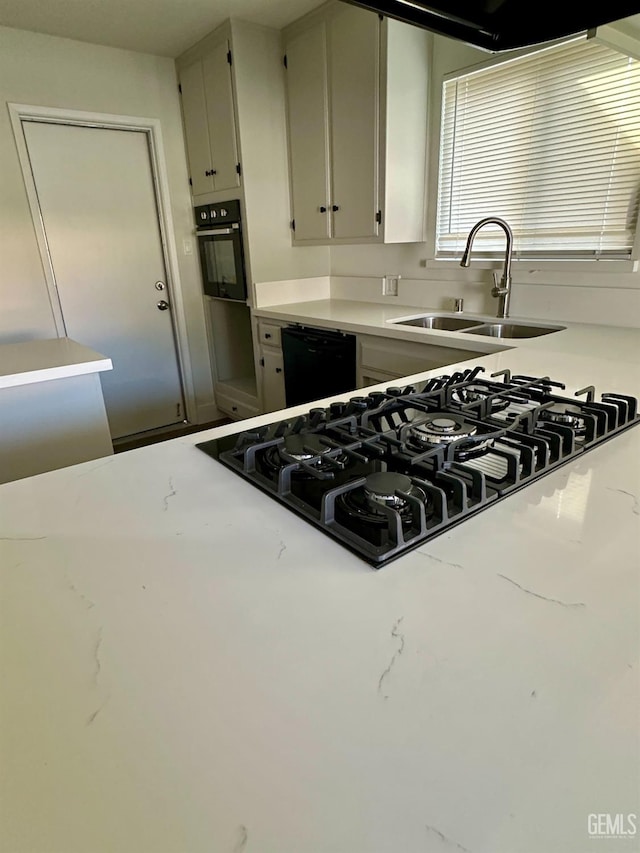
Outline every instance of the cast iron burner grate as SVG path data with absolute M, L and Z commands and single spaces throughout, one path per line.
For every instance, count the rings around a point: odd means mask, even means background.
M 597 398 L 593 386 L 582 389 L 573 398 L 560 395 L 566 386 L 547 377 L 531 377 L 500 371 L 484 379 L 481 366 L 471 370 L 435 377 L 417 386 L 394 387 L 312 409 L 306 414 L 198 444 L 198 448 L 378 568 L 640 422 L 636 398 L 608 392 Z

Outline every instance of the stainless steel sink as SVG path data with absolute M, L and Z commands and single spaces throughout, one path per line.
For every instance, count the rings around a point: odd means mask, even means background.
M 419 317 L 403 320 L 399 320 L 391 321 L 395 324 L 414 326 L 429 329 L 452 331 L 456 331 L 473 328 L 480 325 L 482 321 L 473 320 L 468 318 L 437 315 L 424 315 Z
M 567 327 L 557 326 L 538 326 L 510 323 L 493 323 L 476 326 L 478 327 L 462 331 L 469 334 L 479 335 L 497 338 L 531 338 L 545 335 L 565 329 Z

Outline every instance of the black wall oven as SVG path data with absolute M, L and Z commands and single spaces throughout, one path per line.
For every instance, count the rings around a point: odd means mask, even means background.
M 203 291 L 208 296 L 246 302 L 247 292 L 242 237 L 240 206 L 238 199 L 224 202 L 199 206 L 195 207 L 196 231 L 203 281 Z

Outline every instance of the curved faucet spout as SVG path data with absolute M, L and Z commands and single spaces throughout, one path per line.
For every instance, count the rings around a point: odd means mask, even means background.
M 500 226 L 505 231 L 506 241 L 505 257 L 502 277 L 498 283 L 496 272 L 494 285 L 492 292 L 492 296 L 499 298 L 497 318 L 508 318 L 511 292 L 511 270 L 513 235 L 512 230 L 506 221 L 498 217 L 486 217 L 477 222 L 469 233 L 465 249 L 459 266 L 469 267 L 471 249 L 477 232 L 486 225 L 492 224 Z

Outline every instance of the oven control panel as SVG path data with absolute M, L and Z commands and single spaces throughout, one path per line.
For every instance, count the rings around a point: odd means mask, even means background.
M 203 205 L 195 207 L 195 212 L 196 228 L 209 227 L 213 225 L 220 225 L 239 224 L 241 219 L 240 206 L 239 200 L 229 200 L 227 201 L 214 204 Z

